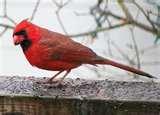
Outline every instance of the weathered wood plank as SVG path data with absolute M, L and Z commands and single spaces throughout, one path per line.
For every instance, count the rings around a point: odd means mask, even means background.
M 52 85 L 37 84 L 36 81 L 41 79 L 32 77 L 28 78 L 19 77 L 13 76 L 15 77 L 6 77 L 0 76 L 0 115 L 60 115 L 160 115 L 160 83 L 146 82 L 123 82 L 103 80 L 89 80 L 79 79 L 75 80 L 69 79 L 65 79 L 64 86 L 60 87 L 56 87 Z

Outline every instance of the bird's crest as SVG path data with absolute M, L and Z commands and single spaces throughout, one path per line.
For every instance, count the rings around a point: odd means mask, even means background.
M 18 24 L 16 26 L 14 30 L 14 34 L 15 33 L 24 29 L 30 25 L 31 23 L 27 20 L 29 19 L 25 19 L 23 20 Z

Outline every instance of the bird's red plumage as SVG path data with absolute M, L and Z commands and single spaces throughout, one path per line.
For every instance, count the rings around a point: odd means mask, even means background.
M 17 25 L 14 31 L 13 35 L 16 35 L 18 31 L 25 30 L 25 32 L 26 40 L 30 41 L 28 45 L 26 45 L 25 41 L 24 44 L 20 43 L 23 49 L 26 49 L 22 46 L 27 46 L 26 50 L 24 50 L 24 53 L 27 59 L 30 63 L 32 65 L 42 69 L 57 71 L 62 71 L 66 70 L 67 71 L 72 69 L 78 67 L 83 64 L 93 64 L 91 65 L 100 64 L 108 64 L 125 70 L 152 78 L 153 76 L 137 69 L 132 68 L 127 66 L 104 58 L 96 55 L 92 50 L 85 46 L 81 44 L 74 41 L 67 36 L 63 35 L 59 33 L 53 32 L 46 29 L 38 26 L 31 23 L 26 20 L 23 21 Z
M 36 43 L 32 43 L 32 45 L 28 50 L 24 52 L 26 57 L 30 63 L 30 64 L 38 67 L 44 69 L 57 71 L 66 70 L 78 67 L 79 66 L 83 63 L 90 63 L 92 57 L 94 59 L 97 55 L 90 49 L 76 42 L 75 42 L 66 36 L 53 32 L 43 28 L 41 28 L 37 31 L 39 31 L 41 37 L 40 38 Z M 70 47 L 65 47 L 68 46 Z

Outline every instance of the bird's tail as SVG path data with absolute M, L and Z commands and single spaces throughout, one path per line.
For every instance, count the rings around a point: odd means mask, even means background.
M 102 57 L 99 57 L 93 61 L 93 64 L 104 64 L 111 65 L 115 67 L 117 67 L 124 70 L 135 73 L 136 74 L 148 77 L 149 78 L 157 78 L 145 72 L 135 68 L 127 66 L 128 65 L 121 64 L 117 62 L 107 59 L 106 59 Z

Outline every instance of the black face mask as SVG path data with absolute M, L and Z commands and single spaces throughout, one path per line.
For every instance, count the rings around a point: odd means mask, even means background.
M 18 36 L 19 35 L 20 35 L 24 37 L 25 38 L 20 44 L 23 50 L 24 51 L 25 51 L 31 46 L 31 42 L 28 38 L 27 33 L 25 30 L 22 30 L 13 34 Z

